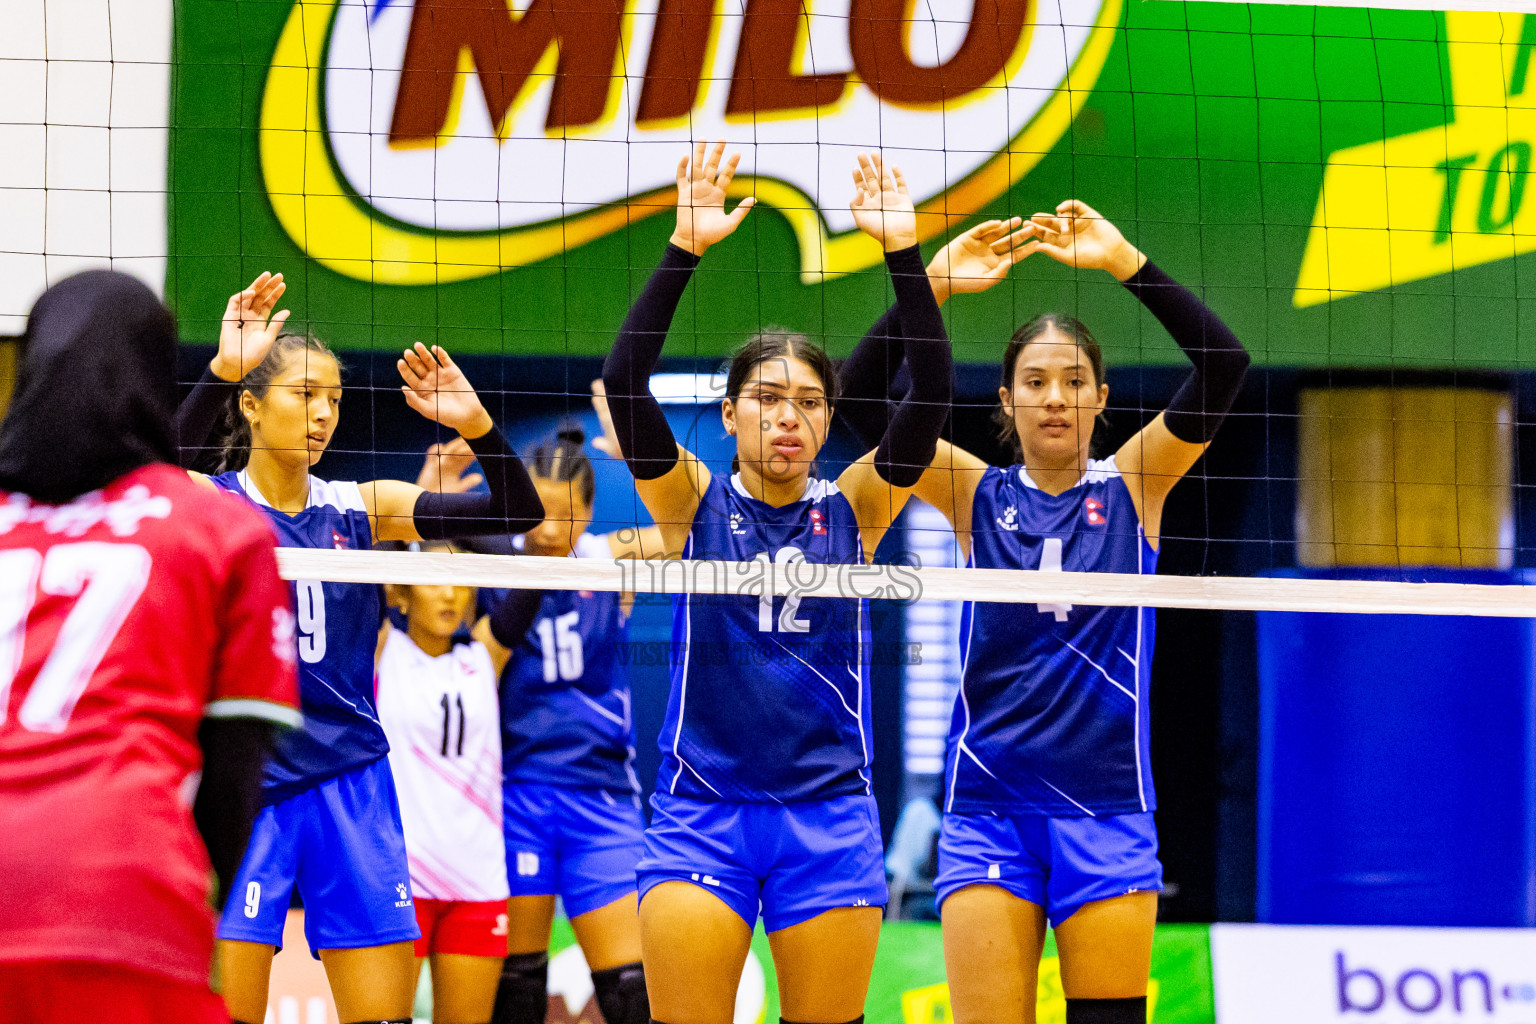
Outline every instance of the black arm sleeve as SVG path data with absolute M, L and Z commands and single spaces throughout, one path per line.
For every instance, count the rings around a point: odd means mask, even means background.
M 202 776 L 192 811 L 219 882 L 218 907 L 222 908 L 238 867 L 242 861 L 259 804 L 262 772 L 275 734 L 272 722 L 249 718 L 207 718 L 201 723 L 198 736 L 205 757 Z
M 522 643 L 539 609 L 544 592 L 540 590 L 513 589 L 490 613 L 489 623 L 492 634 L 503 647 L 515 651 Z
M 505 556 L 511 556 L 520 553 L 516 550 L 511 534 L 492 534 L 465 538 L 458 545 L 471 553 Z
M 466 439 L 477 459 L 490 493 L 448 494 L 426 491 L 417 497 L 413 512 L 414 527 L 424 540 L 434 540 L 489 534 L 522 533 L 536 526 L 544 520 L 543 506 L 526 468 L 495 426 L 480 438 Z
M 213 436 L 220 418 L 241 385 L 225 381 L 214 374 L 210 367 L 205 367 L 202 376 L 186 399 L 181 403 L 176 412 L 174 429 L 179 453 L 179 464 L 184 468 L 194 468 L 212 448 Z
M 1150 260 L 1124 284 L 1160 322 L 1194 364 L 1194 370 L 1175 393 L 1163 417 L 1171 434 L 1188 443 L 1201 444 L 1210 442 L 1236 398 L 1251 359 L 1243 345 L 1222 320 L 1192 292 L 1177 283 Z
M 953 358 L 945 327 L 917 246 L 886 254 L 886 263 L 891 274 L 912 385 L 891 418 L 874 456 L 874 464 L 882 479 L 897 487 L 914 487 L 935 456 L 937 442 L 951 410 L 953 394 Z
M 609 409 L 620 448 L 635 480 L 652 480 L 667 474 L 678 462 L 677 445 L 661 407 L 650 392 L 649 379 L 660 356 L 676 307 L 700 259 L 669 243 L 659 265 L 631 307 L 613 347 L 604 364 L 603 377 Z
M 515 650 L 522 642 L 536 615 L 543 596 L 543 590 L 513 589 L 488 612 L 489 625 L 494 637 L 508 650 Z M 510 535 L 498 534 L 465 539 L 462 546 L 476 553 L 506 556 L 516 556 L 521 554 Z
M 875 448 L 886 431 L 896 407 L 888 398 L 905 357 L 905 343 L 897 307 L 893 306 L 878 319 L 839 368 L 839 387 L 837 413 L 849 427 L 866 450 Z

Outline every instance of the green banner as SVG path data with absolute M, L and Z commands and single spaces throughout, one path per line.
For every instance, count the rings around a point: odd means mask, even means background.
M 903 22 L 904 0 L 807 3 L 803 17 L 744 17 L 737 3 L 598 0 L 569 15 L 556 0 L 515 0 L 504 16 L 451 1 L 179 0 L 175 36 L 167 288 L 189 338 L 212 338 L 226 296 L 264 268 L 286 273 L 294 319 L 343 347 L 392 347 L 427 337 L 460 352 L 600 356 L 669 234 L 671 169 L 691 138 L 725 138 L 748 153 L 735 190 L 761 198 L 741 232 L 711 253 L 676 324 L 669 354 L 718 356 L 762 323 L 823 335 L 834 354 L 846 351 L 888 300 L 883 267 L 847 217 L 848 170 L 858 149 L 881 147 L 912 179 L 928 247 L 982 217 L 1033 213 L 1075 196 L 1098 208 L 1173 275 L 1203 289 L 1261 361 L 1279 365 L 1515 366 L 1529 310 L 1517 302 L 1519 276 L 1536 246 L 1536 207 L 1524 207 L 1536 133 L 1536 91 L 1529 68 L 1536 16 L 1108 0 L 977 0 L 973 23 Z M 1093 325 L 1114 363 L 1177 361 L 1174 345 L 1112 280 L 1035 258 L 1016 268 L 1009 283 L 946 307 L 961 360 L 993 362 L 1014 325 L 1044 309 L 1069 310 Z

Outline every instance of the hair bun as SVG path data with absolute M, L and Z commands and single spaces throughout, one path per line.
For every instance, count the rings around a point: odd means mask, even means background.
M 578 423 L 568 422 L 561 425 L 557 430 L 555 435 L 556 441 L 568 443 L 579 448 L 585 444 L 586 438 L 585 431 Z

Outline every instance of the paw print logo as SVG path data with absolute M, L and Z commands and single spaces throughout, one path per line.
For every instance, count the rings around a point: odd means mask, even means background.
M 409 899 L 409 890 L 405 883 L 397 883 L 396 888 L 398 899 L 403 901 Z
M 1018 531 L 1018 521 L 1017 523 L 1018 511 L 1016 507 L 1011 505 L 1004 510 L 1002 517 L 995 517 L 995 521 L 998 527 L 1003 530 L 1014 532 Z
M 734 535 L 743 535 L 747 532 L 743 526 L 744 520 L 744 515 L 740 512 L 732 512 L 729 517 L 731 530 Z

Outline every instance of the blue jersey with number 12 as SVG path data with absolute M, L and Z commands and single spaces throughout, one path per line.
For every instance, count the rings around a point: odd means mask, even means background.
M 786 803 L 870 792 L 870 748 L 869 629 L 866 602 L 857 597 L 721 596 L 694 594 L 674 598 L 672 685 L 660 741 L 663 757 L 658 789 L 697 800 Z M 684 558 L 739 562 L 812 563 L 784 576 L 810 580 L 834 564 L 863 566 L 864 560 L 858 525 L 850 503 L 833 482 L 812 478 L 802 499 L 778 508 L 749 496 L 738 476 L 714 475 L 701 500 L 684 551 Z
M 374 704 L 373 661 L 383 609 L 378 585 L 303 580 L 289 583 L 296 610 L 299 684 L 304 727 L 279 736 L 263 776 L 263 802 L 276 803 L 328 779 L 382 758 L 390 751 Z M 310 477 L 307 508 L 292 517 L 269 506 L 245 471 L 224 473 L 212 479 L 217 486 L 246 500 L 266 517 L 281 547 L 368 550 L 372 545 L 371 529 L 358 485 L 351 482 L 329 482 Z
M 1154 626 L 1152 608 L 972 602 L 965 606 L 960 633 L 965 670 L 949 736 L 945 810 L 961 813 L 1009 812 L 1067 816 L 1092 816 L 1142 812 L 1156 809 L 1150 770 L 1148 695 Z M 976 489 L 972 515 L 972 567 L 1152 574 L 1157 556 L 1145 537 L 1128 488 L 1113 460 L 1093 461 L 1078 485 L 1054 497 L 1038 488 L 1020 466 L 987 469 Z

